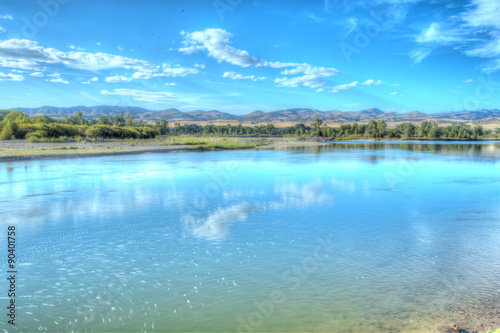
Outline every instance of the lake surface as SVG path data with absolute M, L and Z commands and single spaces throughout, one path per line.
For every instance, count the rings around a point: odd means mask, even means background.
M 470 313 L 485 302 L 495 303 L 500 293 L 500 143 L 479 143 L 426 143 L 384 144 L 346 143 L 315 147 L 193 153 L 149 154 L 70 159 L 9 162 L 0 163 L 0 217 L 2 245 L 8 224 L 17 226 L 18 284 L 18 319 L 14 329 L 2 320 L 0 327 L 9 331 L 48 331 L 183 332 L 200 331 L 223 332 L 294 331 L 363 332 L 431 332 L 462 318 L 458 311 Z M 474 321 L 486 320 L 479 311 Z M 8 301 L 2 291 L 2 307 Z

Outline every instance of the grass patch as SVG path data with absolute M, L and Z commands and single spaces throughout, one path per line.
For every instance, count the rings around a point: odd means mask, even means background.
M 271 143 L 264 139 L 258 138 L 253 138 L 249 141 L 250 140 L 246 138 L 228 137 L 219 137 L 205 136 L 201 137 L 185 136 L 176 136 L 174 137 L 168 137 L 164 140 L 165 144 L 170 145 L 183 145 L 194 146 L 189 149 L 203 150 L 214 149 L 236 149 L 253 148 Z
M 62 147 L 50 148 L 52 150 L 65 150 L 80 149 L 79 147 L 71 146 L 66 146 Z M 43 147 L 42 149 L 44 149 Z

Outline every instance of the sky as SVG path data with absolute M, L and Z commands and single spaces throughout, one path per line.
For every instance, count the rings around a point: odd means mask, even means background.
M 0 108 L 55 106 L 61 107 L 107 105 L 141 107 L 154 110 L 176 108 L 182 111 L 199 110 L 216 110 L 237 114 L 295 108 L 350 111 L 374 108 L 389 112 L 421 111 L 426 113 L 500 108 L 500 0 L 437 1 L 399 0 L 187 0 L 183 1 L 79 0 L 3 0 L 0 5 Z

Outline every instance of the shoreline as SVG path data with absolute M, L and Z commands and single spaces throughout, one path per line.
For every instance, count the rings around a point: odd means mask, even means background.
M 7 162 L 33 160 L 78 158 L 136 154 L 153 153 L 174 153 L 237 150 L 260 149 L 276 149 L 292 147 L 317 146 L 345 143 L 377 143 L 381 144 L 388 143 L 428 143 L 469 142 L 473 143 L 496 142 L 500 140 L 437 140 L 423 139 L 403 140 L 397 139 L 393 140 L 389 139 L 380 140 L 376 139 L 360 139 L 333 141 L 321 140 L 301 140 L 289 138 L 276 137 L 258 138 L 233 138 L 238 142 L 248 143 L 248 139 L 252 139 L 260 143 L 260 145 L 235 147 L 207 147 L 190 144 L 168 144 L 164 142 L 153 140 L 135 140 L 133 144 L 128 140 L 103 140 L 95 142 L 79 142 L 71 141 L 59 143 L 31 143 L 26 140 L 0 140 L 0 162 Z
M 259 146 L 245 147 L 221 147 L 213 148 L 201 147 L 185 144 L 168 144 L 155 142 L 144 140 L 132 145 L 127 140 L 118 140 L 80 143 L 76 142 L 52 143 L 30 143 L 25 140 L 20 140 L 0 141 L 0 162 L 26 161 L 34 160 L 55 159 L 81 158 L 120 155 L 125 155 L 151 153 L 174 153 L 234 150 L 262 149 L 301 146 L 319 146 L 331 144 L 329 142 L 297 141 L 291 139 L 277 138 L 274 140 Z

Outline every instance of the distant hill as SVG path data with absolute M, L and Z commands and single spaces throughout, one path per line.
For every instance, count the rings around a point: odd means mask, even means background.
M 14 108 L 31 116 L 44 115 L 56 118 L 63 118 L 67 116 L 74 116 L 78 112 L 82 112 L 86 119 L 96 118 L 102 115 L 115 115 L 121 112 L 130 113 L 136 116 L 138 120 L 152 121 L 162 119 L 172 122 L 178 121 L 183 122 L 203 122 L 207 123 L 238 122 L 250 124 L 265 123 L 311 123 L 317 117 L 328 123 L 365 123 L 371 120 L 383 119 L 388 122 L 419 122 L 426 120 L 441 123 L 445 122 L 450 123 L 470 122 L 487 124 L 500 123 L 500 109 L 486 110 L 447 112 L 428 114 L 416 111 L 404 113 L 386 112 L 376 108 L 357 111 L 322 111 L 306 108 L 287 109 L 268 112 L 256 111 L 243 115 L 235 115 L 215 110 L 207 111 L 199 110 L 183 112 L 173 108 L 162 110 L 150 110 L 138 107 L 102 106 L 89 107 L 79 106 L 65 108 L 46 106 L 35 108 Z

